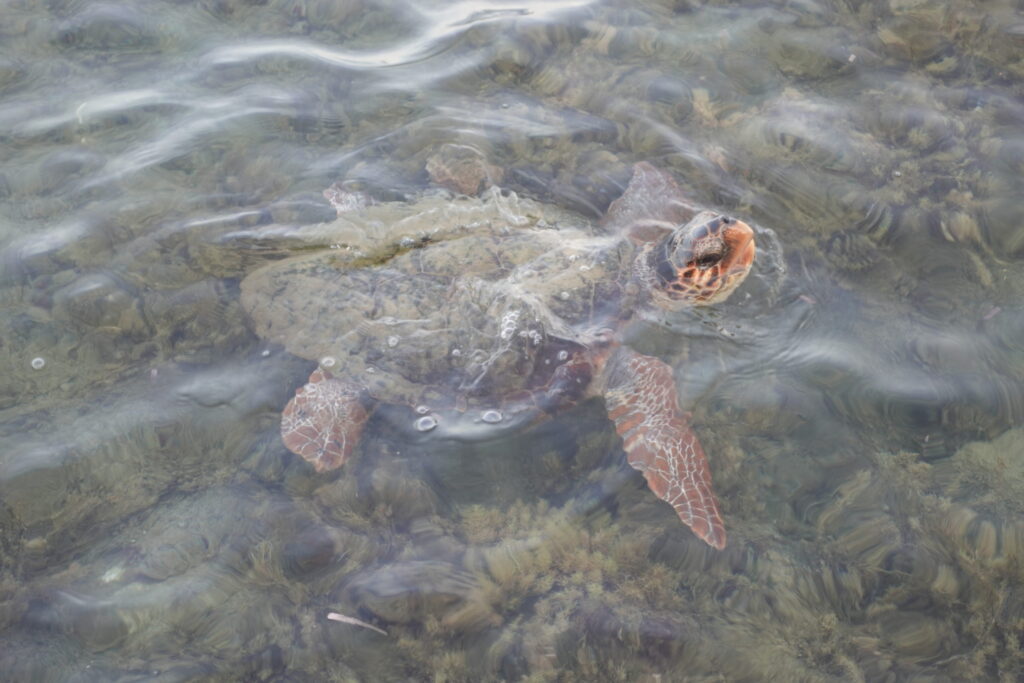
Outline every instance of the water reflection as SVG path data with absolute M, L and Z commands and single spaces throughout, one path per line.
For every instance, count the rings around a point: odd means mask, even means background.
M 1022 456 L 1022 221 L 1024 16 L 1014 2 L 767 2 L 755 7 L 722 2 L 439 3 L 303 0 L 113 3 L 14 0 L 0 15 L 0 470 L 0 667 L 15 680 L 278 678 L 639 680 L 644 676 L 999 680 L 1019 672 Z M 429 161 L 448 144 L 471 150 L 494 169 L 487 181 L 570 212 L 577 223 L 603 214 L 641 159 L 673 172 L 696 203 L 745 218 L 779 243 L 763 251 L 748 283 L 724 308 L 653 318 L 630 332 L 633 347 L 668 361 L 709 455 L 731 542 L 721 553 L 693 538 L 623 462 L 622 447 L 599 402 L 585 402 L 556 422 L 523 430 L 506 414 L 488 438 L 460 438 L 436 414 L 397 409 L 374 415 L 358 453 L 338 475 L 318 475 L 284 449 L 276 433 L 281 410 L 311 365 L 253 336 L 238 285 L 254 268 L 316 241 L 336 211 L 321 195 L 332 186 L 379 203 L 417 198 L 429 185 Z M 345 268 L 386 261 L 402 243 L 371 238 L 337 254 Z M 388 636 L 325 616 L 334 611 L 387 630 Z

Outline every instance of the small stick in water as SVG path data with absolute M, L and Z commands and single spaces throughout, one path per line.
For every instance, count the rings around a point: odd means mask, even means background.
M 377 632 L 383 635 L 388 635 L 386 631 L 373 625 L 359 619 L 334 612 L 330 612 L 327 616 L 327 619 L 366 628 Z

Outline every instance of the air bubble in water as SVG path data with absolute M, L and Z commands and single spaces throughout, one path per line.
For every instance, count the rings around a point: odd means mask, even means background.
M 387 345 L 392 348 L 396 347 L 399 342 L 399 337 L 395 335 L 387 337 Z
M 38 370 L 42 369 L 45 365 L 45 359 L 41 357 L 36 357 L 31 360 L 30 364 L 33 369 Z
M 500 411 L 494 410 L 487 410 L 482 413 L 481 418 L 484 422 L 492 424 L 498 423 L 502 421 L 503 417 Z
M 335 358 L 331 356 L 326 356 L 320 360 L 321 367 L 326 368 L 331 368 L 335 366 L 337 362 Z
M 564 350 L 562 350 L 558 352 L 557 357 L 559 361 L 564 361 L 568 359 L 568 351 Z
M 420 405 L 415 408 L 415 413 L 422 415 L 428 414 L 430 412 L 430 408 L 425 405 Z
M 423 432 L 429 431 L 435 428 L 438 424 L 437 419 L 431 415 L 426 415 L 419 418 L 415 421 L 414 425 L 417 430 Z
M 521 311 L 513 310 L 508 312 L 503 316 L 501 324 L 501 330 L 499 334 L 500 338 L 504 340 L 509 340 L 515 332 L 517 327 Z

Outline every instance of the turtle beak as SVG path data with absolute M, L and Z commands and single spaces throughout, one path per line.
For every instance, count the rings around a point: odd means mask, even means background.
M 727 246 L 727 255 L 724 270 L 730 274 L 744 273 L 750 269 L 756 254 L 756 248 L 753 229 L 743 221 L 732 219 L 721 235 Z

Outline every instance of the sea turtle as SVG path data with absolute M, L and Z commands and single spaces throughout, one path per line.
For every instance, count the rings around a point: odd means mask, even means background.
M 480 424 L 526 425 L 591 396 L 602 396 L 624 446 L 629 464 L 643 473 L 652 492 L 670 504 L 696 535 L 717 549 L 727 543 L 704 454 L 679 404 L 672 368 L 659 359 L 633 351 L 621 342 L 623 326 L 645 308 L 674 309 L 723 301 L 746 278 L 755 255 L 754 232 L 744 221 L 691 206 L 671 175 L 647 163 L 637 163 L 628 186 L 596 226 L 579 217 L 567 224 L 557 209 L 492 189 L 481 199 L 437 197 L 372 206 L 361 197 L 339 196 L 339 221 L 319 227 L 319 240 L 335 241 L 333 249 L 314 250 L 260 268 L 241 282 L 242 301 L 258 336 L 283 344 L 291 353 L 320 363 L 282 412 L 281 435 L 285 446 L 311 463 L 319 473 L 339 467 L 350 457 L 375 403 L 404 403 L 416 409 L 421 431 L 468 417 Z M 374 254 L 352 254 L 352 235 L 358 232 L 404 236 Z

